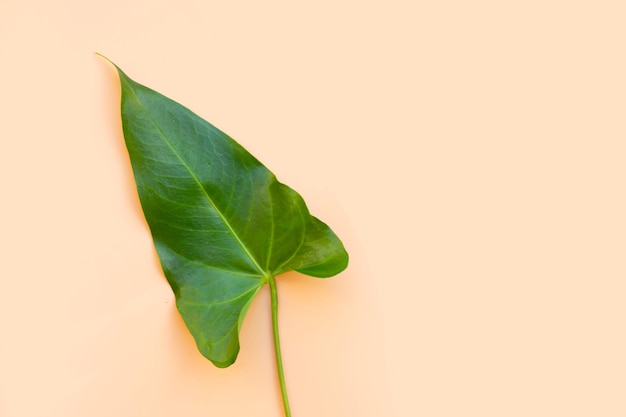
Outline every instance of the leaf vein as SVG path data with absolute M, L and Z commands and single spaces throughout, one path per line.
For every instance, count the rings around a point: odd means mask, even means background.
M 224 223 L 230 231 L 235 239 L 247 255 L 250 260 L 264 277 L 267 273 L 262 269 L 255 258 L 250 252 L 247 246 L 243 243 L 238 235 L 233 228 L 229 221 L 219 209 L 191 168 L 177 151 L 174 147 L 157 122 L 147 110 L 132 87 L 130 89 L 133 93 L 137 102 L 139 103 L 140 107 L 154 125 L 165 142 L 175 156 L 189 173 L 189 174 L 202 191 L 207 200 L 212 206 L 221 218 Z

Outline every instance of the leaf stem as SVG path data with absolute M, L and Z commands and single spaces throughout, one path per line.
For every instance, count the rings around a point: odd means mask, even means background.
M 270 289 L 271 299 L 272 319 L 274 342 L 277 367 L 284 409 L 285 413 L 285 417 L 291 417 L 291 413 L 288 398 L 283 369 L 278 324 L 278 298 L 275 277 L 272 275 L 268 277 L 268 281 Z

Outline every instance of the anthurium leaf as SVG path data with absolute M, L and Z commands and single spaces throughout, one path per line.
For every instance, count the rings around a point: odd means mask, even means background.
M 282 183 L 254 157 L 230 137 L 180 104 L 132 80 L 117 66 L 122 92 L 121 107 L 123 130 L 142 207 L 165 275 L 175 294 L 178 310 L 194 338 L 201 353 L 219 367 L 227 367 L 234 362 L 239 351 L 239 330 L 248 307 L 260 288 L 276 275 L 289 270 L 296 270 L 315 277 L 327 277 L 338 273 L 347 267 L 348 256 L 341 242 L 327 225 L 310 215 L 305 203 L 298 193 Z

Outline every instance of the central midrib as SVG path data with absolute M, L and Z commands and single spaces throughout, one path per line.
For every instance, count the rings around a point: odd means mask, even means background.
M 219 216 L 230 232 L 259 272 L 263 278 L 267 278 L 268 273 L 262 269 L 243 241 L 239 237 L 228 220 L 220 210 L 207 192 L 198 178 L 190 167 L 176 150 L 159 125 L 149 112 L 148 112 L 130 84 L 127 82 L 125 83 L 129 85 L 129 89 L 132 93 L 140 107 L 154 125 L 164 141 L 176 157 L 185 168 L 201 190 L 207 200 Z

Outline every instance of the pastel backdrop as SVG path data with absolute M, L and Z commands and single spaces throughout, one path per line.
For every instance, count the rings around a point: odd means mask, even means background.
M 351 253 L 349 270 L 326 281 L 288 273 L 279 279 L 281 333 L 285 367 L 294 416 L 623 416 L 626 375 L 624 324 L 626 201 L 624 197 L 625 79 L 623 4 L 609 1 L 443 2 L 404 1 L 230 2 L 182 0 L 37 1 L 0 0 L 0 158 L 2 285 L 0 308 L 0 417 L 281 416 L 281 406 L 273 356 L 268 292 L 263 290 L 250 308 L 243 327 L 241 356 L 230 369 L 217 369 L 200 356 L 175 309 L 173 295 L 163 277 L 138 202 L 120 128 L 118 82 L 112 67 L 94 53 L 106 54 L 139 81 L 183 103 L 238 140 L 306 199 L 312 212 L 332 226 Z

